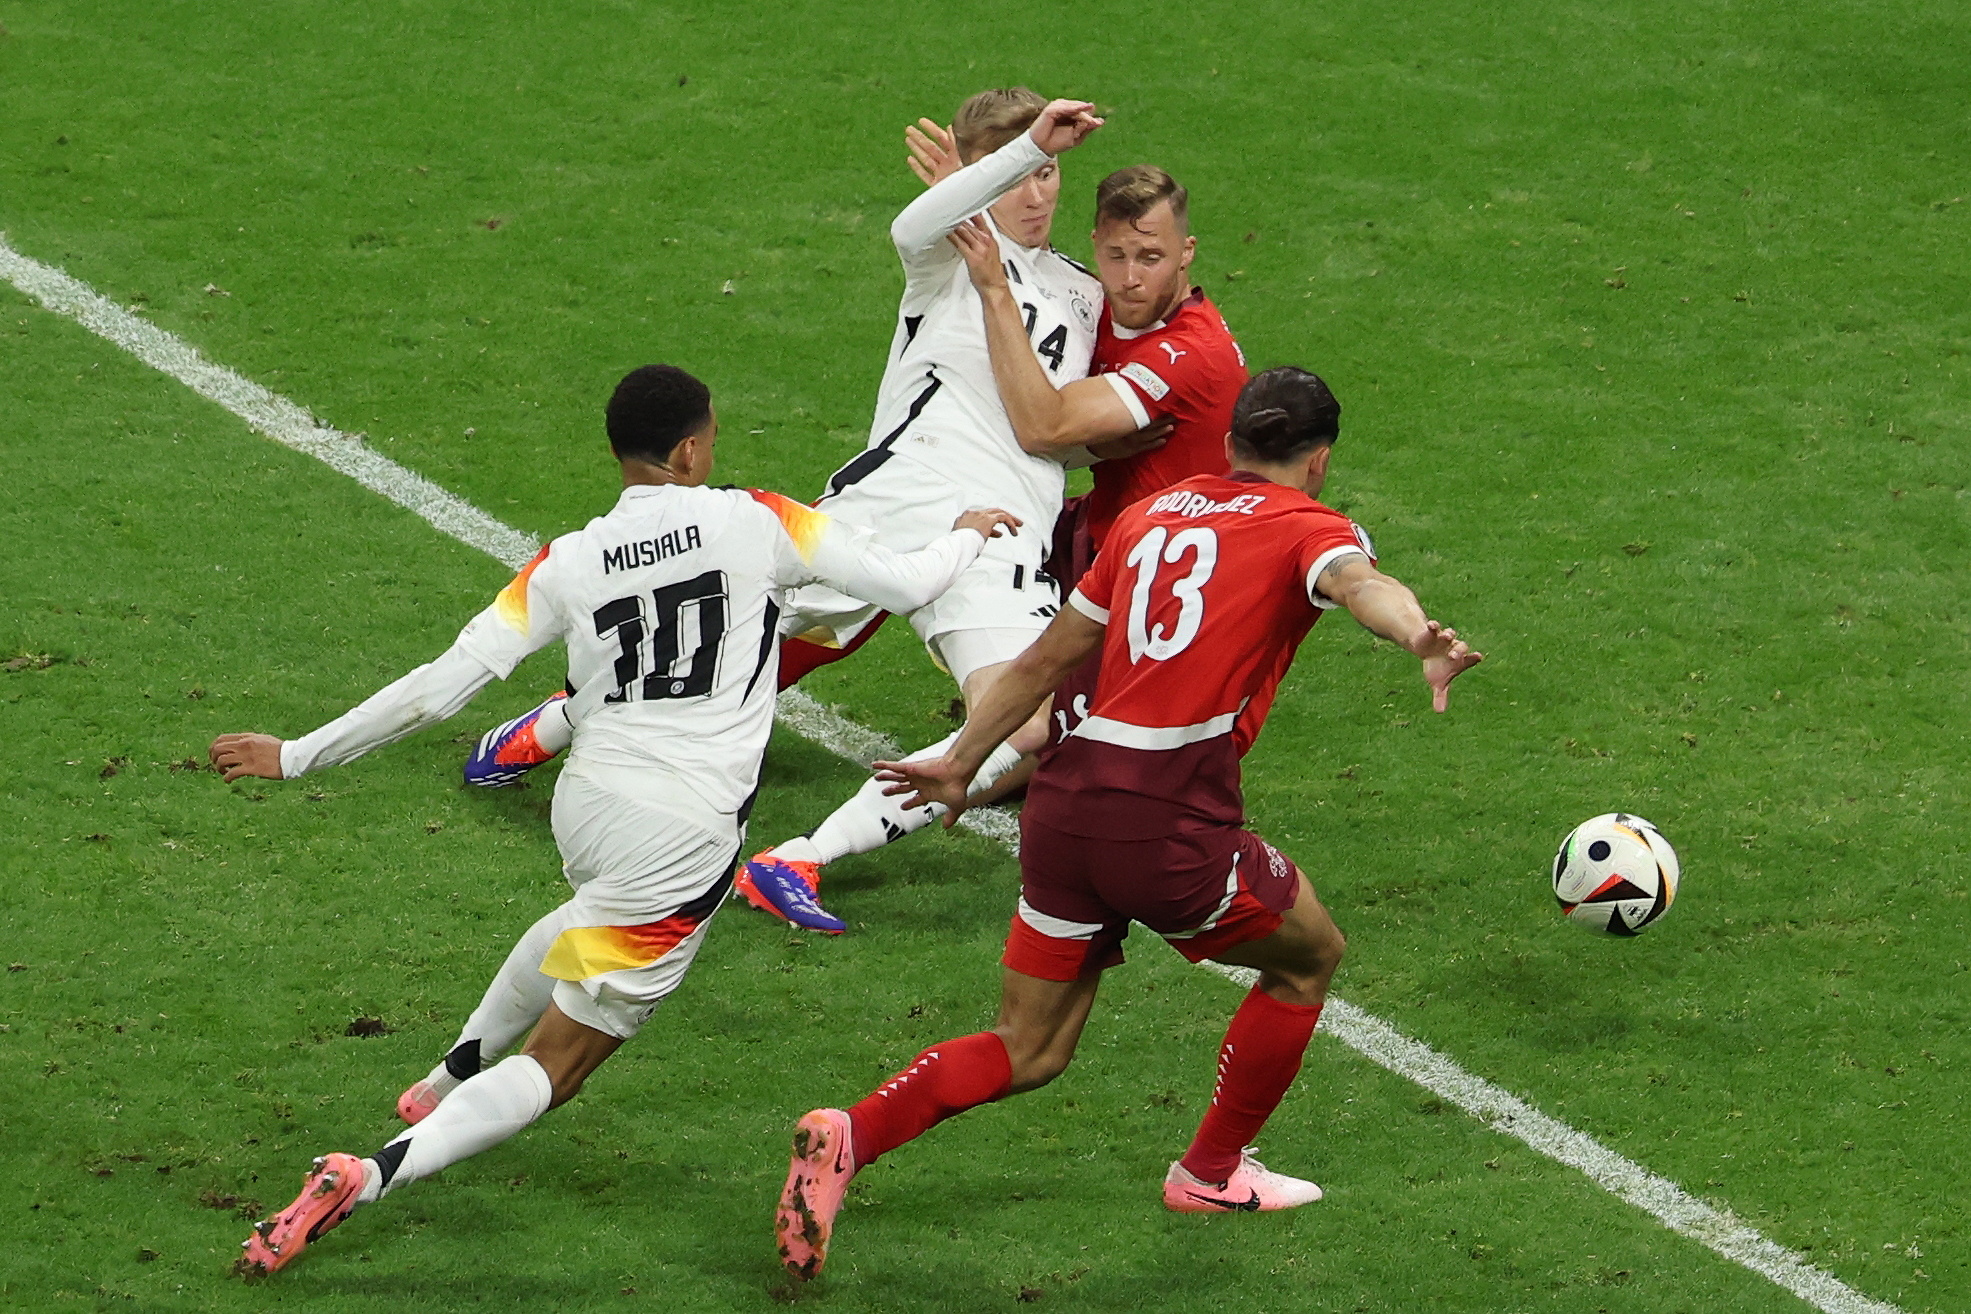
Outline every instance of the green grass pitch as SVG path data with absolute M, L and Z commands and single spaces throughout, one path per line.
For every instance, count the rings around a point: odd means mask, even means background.
M 599 403 L 625 368 L 668 358 L 707 377 L 722 406 L 722 476 L 804 495 L 862 442 L 898 288 L 885 226 L 911 194 L 899 129 L 983 86 L 1019 81 L 1100 101 L 1112 123 L 1069 160 L 1057 240 L 1084 253 L 1093 181 L 1122 163 L 1161 162 L 1192 187 L 1199 272 L 1254 360 L 1319 369 L 1347 407 L 1330 496 L 1375 532 L 1387 565 L 1491 655 L 1433 719 L 1408 660 L 1334 619 L 1317 628 L 1247 769 L 1254 822 L 1307 866 L 1352 941 L 1339 992 L 1905 1312 L 1971 1308 L 1963 1181 L 1971 917 L 1966 904 L 1971 216 L 1963 94 L 1971 32 L 1940 0 L 1510 6 L 1229 4 L 1029 10 L 858 4 L 113 5 L 0 3 L 0 226 L 12 240 L 519 528 L 549 536 L 611 502 Z M 28 1309 L 777 1309 L 769 1217 L 795 1115 L 858 1096 L 928 1042 L 987 1022 L 1015 866 L 975 836 L 925 836 L 830 875 L 853 935 L 825 943 L 728 909 L 687 987 L 577 1101 L 512 1142 L 368 1210 L 263 1289 L 224 1276 L 252 1212 L 288 1200 L 311 1154 L 380 1144 L 396 1092 L 435 1060 L 518 930 L 561 897 L 542 783 L 491 795 L 455 783 L 465 740 L 561 678 L 543 657 L 448 727 L 301 783 L 230 788 L 186 764 L 224 729 L 302 733 L 441 648 L 505 572 L 12 291 L 0 291 L 0 717 L 6 822 L 0 898 L 0 1307 Z M 828 1278 L 799 1303 L 832 1310 L 1670 1311 L 1801 1310 L 1800 1301 L 1322 1039 L 1262 1147 L 1331 1192 L 1294 1215 L 1200 1220 L 1163 1214 L 1154 1186 L 1198 1116 L 1233 988 L 1148 943 L 1107 984 L 1076 1067 L 1050 1089 L 948 1123 L 857 1182 Z M 1552 847 L 1576 820 L 1619 807 L 1654 819 L 1684 856 L 1685 897 L 1640 940 L 1599 942 L 1560 923 L 1543 884 Z M 950 689 L 894 632 L 810 690 L 905 743 L 943 734 Z M 779 733 L 753 834 L 766 842 L 814 824 L 856 781 L 847 764 Z

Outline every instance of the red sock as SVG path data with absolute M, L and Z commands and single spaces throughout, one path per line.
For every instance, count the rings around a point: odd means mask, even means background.
M 1240 1163 L 1242 1149 L 1252 1143 L 1293 1082 L 1321 1012 L 1321 1007 L 1280 1002 L 1254 986 L 1236 1011 L 1221 1046 L 1217 1083 L 1210 1106 L 1181 1164 L 1202 1182 L 1225 1182 Z
M 945 1119 L 980 1104 L 996 1101 L 1008 1093 L 1011 1082 L 1010 1060 L 1003 1041 L 991 1031 L 948 1040 L 920 1053 L 912 1064 L 848 1110 L 852 1124 L 852 1147 L 857 1168 L 865 1167 L 881 1155 L 918 1136 Z

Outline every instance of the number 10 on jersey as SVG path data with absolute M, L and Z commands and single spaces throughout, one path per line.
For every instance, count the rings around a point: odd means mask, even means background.
M 728 624 L 728 599 L 724 572 L 714 570 L 691 579 L 652 590 L 650 601 L 640 594 L 611 601 L 592 613 L 598 639 L 608 640 L 613 634 L 622 649 L 614 664 L 615 690 L 604 698 L 606 703 L 621 703 L 635 696 L 647 700 L 706 696 L 714 687 L 722 640 Z M 685 629 L 692 629 L 690 649 L 683 648 Z M 681 672 L 677 667 L 688 659 L 688 666 Z

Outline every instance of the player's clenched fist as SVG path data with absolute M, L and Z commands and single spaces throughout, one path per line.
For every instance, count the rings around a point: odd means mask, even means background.
M 953 526 L 954 530 L 971 529 L 988 539 L 1000 536 L 1002 527 L 1007 535 L 1017 535 L 1019 528 L 1023 523 L 1018 517 L 998 508 L 976 508 L 967 511 L 958 517 Z
M 1093 114 L 1094 103 L 1060 99 L 1052 101 L 1042 110 L 1029 131 L 1032 141 L 1048 154 L 1055 156 L 1078 145 L 1093 131 L 1103 125 L 1104 120 Z
M 209 755 L 212 766 L 224 773 L 223 779 L 229 783 L 244 776 L 257 776 L 272 779 L 283 779 L 280 756 L 283 741 L 274 736 L 257 733 L 232 733 L 218 736 L 211 745 Z

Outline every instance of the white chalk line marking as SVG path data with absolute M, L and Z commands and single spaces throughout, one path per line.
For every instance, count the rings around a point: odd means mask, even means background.
M 1584 1174 L 1599 1187 L 1658 1219 L 1662 1224 L 1788 1290 L 1826 1314 L 1902 1314 L 1898 1307 L 1869 1298 L 1748 1226 L 1728 1210 L 1718 1209 L 1478 1076 L 1366 1011 L 1330 995 L 1321 1028 L 1381 1066 L 1426 1088 L 1497 1130 Z M 306 410 L 204 357 L 193 346 L 125 310 L 61 270 L 20 255 L 0 232 L 0 270 L 16 288 L 220 405 L 277 442 L 315 457 L 441 530 L 517 570 L 538 551 L 538 542 L 364 445 L 361 438 L 319 423 Z M 820 746 L 860 764 L 899 754 L 895 742 L 836 713 L 796 688 L 781 694 L 777 714 L 782 723 Z M 1017 852 L 1017 823 L 1006 811 L 982 809 L 964 814 L 959 822 Z M 1234 981 L 1249 985 L 1253 971 L 1207 964 Z

